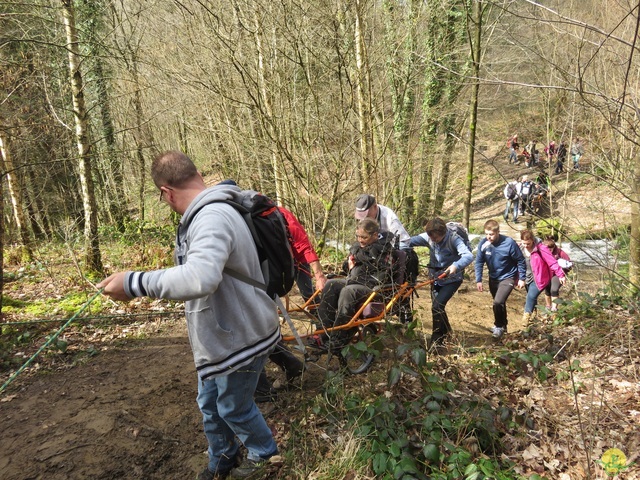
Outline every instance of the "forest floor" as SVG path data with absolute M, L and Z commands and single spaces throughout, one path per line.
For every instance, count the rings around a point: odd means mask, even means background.
M 196 378 L 185 325 L 177 307 L 162 302 L 141 300 L 109 308 L 113 314 L 144 313 L 149 317 L 131 317 L 117 321 L 94 319 L 82 322 L 65 332 L 66 351 L 47 350 L 0 395 L 0 477 L 4 480 L 47 479 L 191 479 L 206 465 L 206 443 L 196 402 Z M 515 463 L 513 471 L 528 477 L 536 472 L 550 479 L 606 478 L 597 461 L 610 446 L 625 451 L 630 467 L 618 475 L 620 479 L 640 479 L 637 461 L 640 445 L 640 366 L 637 318 L 622 306 L 612 306 L 596 320 L 585 321 L 581 316 L 596 307 L 588 299 L 556 325 L 546 324 L 531 333 L 521 321 L 524 292 L 514 291 L 509 300 L 509 335 L 498 344 L 491 339 L 492 304 L 489 292 L 479 293 L 470 279 L 450 302 L 448 312 L 456 335 L 447 355 L 427 356 L 434 374 L 459 380 L 462 388 L 494 404 L 508 404 L 530 427 L 525 436 L 503 435 L 501 457 Z M 284 464 L 272 468 L 268 478 L 298 479 L 375 478 L 371 472 L 351 471 L 339 477 L 327 472 L 321 458 L 316 464 L 307 460 L 324 455 L 326 464 L 337 458 L 348 431 L 337 429 L 335 424 L 309 407 L 311 401 L 327 397 L 328 379 L 335 367 L 323 358 L 316 364 L 310 364 L 297 388 L 282 391 L 274 403 L 260 404 L 281 448 Z M 389 326 L 385 342 L 388 347 L 367 374 L 343 377 L 344 389 L 367 393 L 371 396 L 400 394 L 398 390 L 386 386 L 387 369 L 398 360 L 394 347 L 409 340 L 401 328 Z M 472 223 L 479 227 L 488 218 L 501 218 L 503 184 L 499 172 L 488 169 Z M 577 269 L 562 295 L 568 299 L 591 298 L 602 288 L 597 271 Z M 66 294 L 50 277 L 48 281 L 32 277 L 11 289 L 10 296 L 25 299 L 48 294 L 53 298 Z M 424 342 L 431 329 L 429 293 L 425 289 L 415 301 L 418 340 Z M 526 356 L 532 352 L 552 352 L 551 379 L 542 382 Z M 591 195 L 587 202 L 580 198 L 581 185 L 570 192 L 572 208 L 600 208 L 615 195 Z M 27 359 L 57 326 L 41 332 L 14 355 Z M 574 212 L 572 224 L 608 227 L 586 210 L 583 216 Z M 569 363 L 579 360 L 581 368 L 565 376 Z M 4 321 L 28 320 L 28 315 L 5 316 Z M 618 216 L 622 206 L 616 204 L 606 218 Z M 296 444 L 301 427 L 306 435 L 303 446 Z M 0 371 L 3 383 L 16 369 Z M 402 389 L 411 389 L 409 379 L 401 382 Z M 514 234 L 513 226 L 505 225 L 504 232 Z M 275 377 L 279 374 L 270 366 L 270 374 Z M 456 207 L 448 206 L 452 216 Z

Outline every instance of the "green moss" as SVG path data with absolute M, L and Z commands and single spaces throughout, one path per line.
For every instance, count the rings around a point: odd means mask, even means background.
M 39 298 L 28 300 L 17 300 L 7 296 L 3 299 L 3 312 L 10 314 L 18 314 L 30 317 L 41 318 L 49 318 L 55 316 L 69 316 L 78 312 L 92 296 L 86 292 L 74 292 L 60 298 Z M 91 308 L 95 310 L 102 308 L 103 298 L 99 297 L 93 301 Z

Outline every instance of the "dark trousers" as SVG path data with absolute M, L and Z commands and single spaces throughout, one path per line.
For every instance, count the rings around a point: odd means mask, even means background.
M 311 269 L 309 263 L 301 263 L 297 264 L 296 277 L 296 283 L 299 291 L 301 295 L 305 302 L 313 295 L 314 291 L 313 283 L 311 275 Z
M 434 343 L 440 343 L 446 335 L 450 334 L 452 331 L 445 308 L 447 303 L 452 297 L 458 289 L 462 283 L 462 280 L 442 285 L 433 284 L 431 289 L 432 309 L 432 318 L 433 324 L 431 340 Z
M 346 285 L 346 279 L 331 279 L 326 284 L 322 292 L 322 296 L 318 310 L 318 316 L 324 328 L 329 328 L 345 324 L 351 319 L 356 312 L 358 308 L 370 294 L 372 290 L 368 287 L 358 284 Z M 335 335 L 338 339 L 343 339 L 349 335 L 346 331 L 341 330 L 339 335 Z
M 290 352 L 282 340 L 276 344 L 276 346 L 269 356 L 269 359 L 281 368 L 285 372 L 287 379 L 293 378 L 300 375 L 304 367 L 303 362 Z M 260 394 L 266 394 L 270 392 L 272 388 L 272 384 L 267 377 L 264 367 L 260 374 L 256 390 Z
M 508 323 L 507 315 L 506 302 L 515 285 L 515 278 L 510 278 L 500 281 L 489 278 L 489 287 L 493 300 L 494 323 L 496 327 L 506 328 Z

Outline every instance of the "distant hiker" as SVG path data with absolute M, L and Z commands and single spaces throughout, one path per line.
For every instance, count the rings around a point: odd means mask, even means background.
M 528 167 L 532 166 L 537 164 L 536 155 L 538 155 L 538 159 L 540 157 L 540 153 L 536 148 L 537 143 L 535 140 L 531 140 L 524 149 L 528 152 L 529 152 L 529 158 L 527 162 L 525 158 L 525 165 Z
M 520 214 L 524 215 L 531 211 L 531 205 L 530 203 L 533 191 L 533 183 L 527 175 L 523 175 L 521 183 L 520 196 Z
M 429 264 L 430 272 L 434 278 L 443 273 L 448 275 L 444 278 L 435 280 L 431 287 L 432 311 L 432 325 L 431 346 L 436 349 L 444 344 L 446 337 L 450 335 L 452 330 L 445 308 L 448 302 L 459 288 L 463 280 L 463 270 L 473 262 L 473 255 L 462 237 L 449 228 L 441 218 L 435 218 L 428 221 L 425 226 L 426 240 L 423 235 L 412 237 L 412 246 L 427 246 L 430 251 L 430 260 Z
M 484 225 L 485 237 L 478 246 L 475 264 L 475 273 L 478 291 L 483 292 L 483 267 L 486 262 L 489 275 L 489 289 L 493 299 L 494 326 L 492 330 L 492 336 L 496 339 L 500 339 L 507 331 L 508 324 L 506 302 L 514 287 L 521 289 L 525 286 L 526 266 L 523 254 L 516 242 L 511 238 L 500 234 L 498 221 L 488 220 Z
M 503 217 L 505 221 L 508 221 L 509 211 L 512 208 L 512 220 L 516 224 L 519 212 L 520 191 L 521 187 L 521 183 L 518 179 L 514 181 L 508 182 L 504 189 L 503 193 L 506 200 L 506 205 Z
M 192 161 L 183 152 L 171 151 L 160 155 L 152 162 L 151 175 L 163 201 L 182 217 L 177 230 L 175 258 L 176 267 L 144 272 L 120 272 L 110 276 L 98 284 L 109 297 L 124 301 L 143 296 L 185 301 L 188 332 L 198 375 L 198 391 L 197 402 L 203 416 L 204 432 L 208 442 L 208 464 L 197 478 L 203 480 L 228 476 L 246 478 L 260 473 L 265 468 L 267 459 L 279 453 L 272 432 L 254 401 L 253 395 L 261 372 L 269 354 L 281 337 L 278 314 L 273 300 L 266 291 L 237 278 L 237 274 L 263 281 L 263 275 L 255 243 L 248 226 L 241 214 L 224 200 L 241 200 L 241 189 L 232 185 L 218 185 L 208 188 Z M 240 465 L 240 441 L 247 448 L 247 457 Z
M 524 147 L 522 153 L 523 158 L 525 167 L 530 167 L 531 165 L 532 159 L 532 155 L 529 150 L 528 147 Z
M 565 142 L 562 140 L 558 148 L 557 155 L 557 161 L 555 167 L 554 173 L 559 174 L 564 172 L 564 164 L 566 160 L 567 154 L 567 150 Z
M 532 231 L 527 229 L 520 232 L 522 253 L 523 252 L 527 266 L 526 279 L 526 286 L 527 294 L 523 317 L 523 322 L 529 326 L 534 319 L 535 315 L 534 313 L 539 295 L 550 286 L 551 280 L 554 275 L 558 278 L 560 285 L 564 285 L 565 281 L 565 274 L 558 264 L 555 258 L 544 243 L 539 239 L 535 237 Z
M 547 235 L 543 241 L 562 269 L 566 276 L 572 267 L 572 263 L 567 253 L 558 246 L 557 241 L 557 237 L 553 235 Z M 554 273 L 549 284 L 545 289 L 545 302 L 546 308 L 552 312 L 557 311 L 558 306 L 556 301 L 559 297 L 559 292 L 562 285 L 558 276 Z
M 555 142 L 555 141 L 552 140 L 544 149 L 549 165 L 553 165 L 553 160 L 557 153 L 557 148 Z
M 509 150 L 509 158 L 508 156 L 509 163 L 518 164 L 517 155 L 517 151 L 519 150 L 518 135 L 514 134 L 507 142 Z
M 581 158 L 584 153 L 584 148 L 582 140 L 577 136 L 572 143 L 570 153 L 572 158 L 573 166 L 574 171 L 581 169 L 579 163 Z

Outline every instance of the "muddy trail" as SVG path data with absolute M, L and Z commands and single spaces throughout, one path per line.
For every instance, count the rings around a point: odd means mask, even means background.
M 196 378 L 184 321 L 176 314 L 173 318 L 155 321 L 148 339 L 112 341 L 96 349 L 101 352 L 80 364 L 49 373 L 28 371 L 14 382 L 0 401 L 2 425 L 0 471 L 4 480 L 46 479 L 191 479 L 206 463 L 206 443 L 196 402 Z M 461 347 L 494 345 L 490 335 L 492 312 L 490 294 L 477 292 L 473 283 L 467 281 L 449 304 L 450 319 L 455 332 L 455 343 Z M 309 364 L 299 388 L 282 392 L 274 403 L 260 405 L 281 446 L 285 445 L 291 424 L 302 420 L 297 409 L 302 398 L 316 395 L 321 389 L 327 371 L 336 369 L 338 365 L 327 364 L 325 356 L 315 364 Z M 394 344 L 402 341 L 402 332 L 398 330 L 385 341 L 388 345 L 382 358 L 375 362 L 368 373 L 352 377 L 353 381 L 367 383 L 369 378 L 378 378 L 392 359 Z M 431 328 L 429 294 L 426 288 L 415 301 L 416 317 L 427 337 Z M 523 292 L 514 291 L 509 302 L 510 332 L 516 332 L 523 327 L 520 320 L 524 298 Z M 273 473 L 272 478 L 292 478 L 283 470 Z M 270 375 L 277 381 L 278 372 L 271 366 Z

